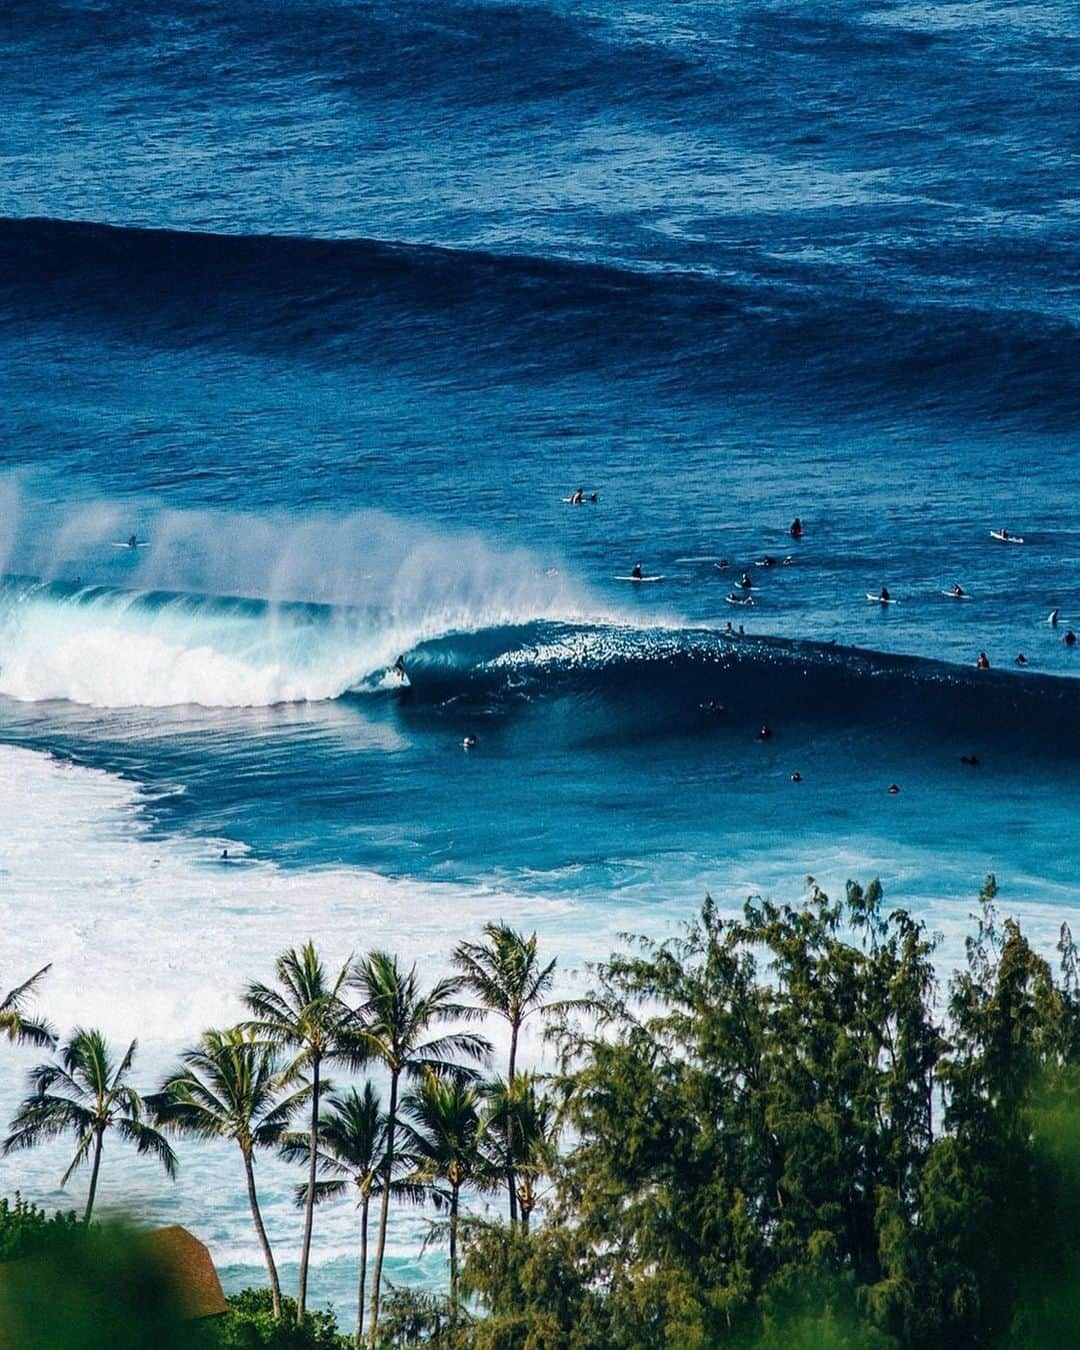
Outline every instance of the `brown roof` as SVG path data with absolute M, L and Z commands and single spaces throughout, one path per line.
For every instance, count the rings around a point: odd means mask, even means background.
M 222 1314 L 227 1311 L 227 1305 L 215 1267 L 207 1247 L 182 1226 L 174 1225 L 139 1235 L 137 1242 L 173 1278 L 177 1294 L 185 1319 L 190 1320 Z

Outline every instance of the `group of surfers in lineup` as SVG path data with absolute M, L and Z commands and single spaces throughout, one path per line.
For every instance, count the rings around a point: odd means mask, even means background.
M 742 570 L 738 585 L 743 594 L 733 592 L 726 597 L 729 603 L 744 605 L 753 605 L 753 598 L 749 593 L 753 588 L 753 582 L 747 571 Z M 867 598 L 885 604 L 896 603 L 888 587 L 883 585 L 876 596 L 868 592 Z M 796 516 L 787 530 L 789 537 L 799 541 L 804 535 L 804 528 L 800 517 Z M 774 556 L 766 554 L 757 565 L 765 567 L 790 564 L 792 560 L 789 556 L 779 560 Z M 1023 542 L 1022 537 L 1012 534 L 1006 528 L 993 532 L 994 537 L 1004 542 Z M 969 599 L 970 595 L 957 581 L 946 594 L 958 599 Z M 1061 639 L 1065 645 L 1071 648 L 1077 644 L 1077 634 L 1070 627 Z M 643 580 L 642 563 L 637 561 L 631 570 L 629 579 L 637 581 Z M 982 651 L 977 658 L 976 667 L 980 669 L 990 669 L 990 662 L 986 652 Z M 1046 620 L 1054 628 L 1058 628 L 1060 611 L 1056 606 Z M 1029 663 L 1026 655 L 1021 651 L 1015 658 L 1015 664 L 1025 666 Z M 731 565 L 727 559 L 722 559 L 714 565 L 720 570 L 725 570 Z M 725 632 L 731 633 L 731 623 L 725 626 Z M 579 499 L 580 491 L 571 500 Z

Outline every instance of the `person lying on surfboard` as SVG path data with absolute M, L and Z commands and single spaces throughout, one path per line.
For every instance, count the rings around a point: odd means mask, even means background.
M 956 597 L 961 598 L 967 595 L 962 586 L 958 583 L 954 583 L 952 590 L 952 594 Z

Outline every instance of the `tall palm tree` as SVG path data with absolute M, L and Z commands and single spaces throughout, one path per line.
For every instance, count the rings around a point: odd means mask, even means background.
M 105 1136 L 111 1128 L 122 1139 L 135 1145 L 137 1152 L 157 1157 L 170 1177 L 175 1177 L 176 1157 L 166 1139 L 143 1119 L 144 1104 L 137 1091 L 126 1082 L 138 1044 L 133 1040 L 117 1064 L 101 1032 L 77 1027 L 59 1053 L 59 1063 L 40 1064 L 29 1072 L 34 1092 L 23 1101 L 1 1149 L 5 1155 L 67 1133 L 74 1134 L 78 1142 L 76 1152 L 62 1179 L 62 1187 L 87 1159 L 91 1159 L 91 1179 L 83 1220 L 88 1222 L 93 1211 Z
M 277 1048 L 258 1042 L 250 1029 L 206 1030 L 198 1046 L 184 1051 L 181 1066 L 146 1103 L 159 1123 L 179 1134 L 236 1141 L 242 1155 L 250 1208 L 270 1280 L 274 1316 L 282 1316 L 280 1285 L 272 1250 L 261 1216 L 254 1175 L 254 1150 L 279 1144 L 292 1113 L 307 1100 L 309 1087 L 285 1096 Z
M 490 1054 L 491 1045 L 484 1037 L 461 1031 L 433 1035 L 433 1029 L 448 1022 L 476 1016 L 476 1011 L 458 1002 L 460 983 L 457 979 L 442 979 L 426 992 L 421 990 L 414 966 L 404 971 L 394 955 L 375 950 L 354 966 L 349 983 L 361 996 L 357 1013 L 361 1043 L 368 1058 L 381 1062 L 390 1078 L 386 1130 L 386 1145 L 376 1255 L 372 1280 L 370 1336 L 373 1344 L 377 1333 L 383 1265 L 398 1120 L 398 1100 L 402 1077 L 421 1078 L 426 1070 L 444 1070 L 462 1057 L 478 1062 Z
M 46 965 L 24 982 L 7 992 L 0 1001 L 0 1034 L 5 1035 L 10 1042 L 48 1047 L 55 1046 L 56 1032 L 48 1022 L 41 1018 L 32 1019 L 27 1016 L 24 1010 L 27 999 L 52 966 Z
M 456 1323 L 458 1304 L 457 1234 L 461 1191 L 467 1185 L 479 1189 L 491 1189 L 497 1184 L 498 1172 L 485 1156 L 483 1148 L 483 1128 L 476 1086 L 462 1074 L 440 1076 L 428 1070 L 424 1073 L 418 1088 L 405 1094 L 402 1101 L 408 1150 L 416 1159 L 414 1178 L 429 1188 L 438 1207 L 448 1210 L 451 1324 Z
M 243 996 L 254 1017 L 248 1025 L 269 1044 L 295 1052 L 286 1072 L 289 1079 L 306 1072 L 310 1085 L 310 1137 L 307 1192 L 297 1298 L 297 1323 L 302 1322 L 305 1312 L 316 1181 L 318 1124 L 323 1065 L 345 1054 L 352 1013 L 341 997 L 351 958 L 333 979 L 329 978 L 310 940 L 298 951 L 289 949 L 276 960 L 277 988 L 252 982 Z
M 351 1194 L 355 1190 L 360 1211 L 360 1252 L 357 1295 L 357 1318 L 355 1341 L 358 1350 L 362 1347 L 365 1307 L 370 1202 L 382 1189 L 387 1137 L 387 1118 L 371 1083 L 365 1083 L 362 1092 L 352 1089 L 342 1097 L 330 1097 L 319 1121 L 318 1169 L 324 1179 L 316 1182 L 315 1203 Z M 308 1157 L 310 1141 L 306 1132 L 287 1136 L 281 1151 L 288 1160 L 297 1161 Z M 418 1201 L 423 1198 L 423 1188 L 401 1179 L 393 1179 L 392 1187 L 395 1197 Z M 298 1204 L 306 1199 L 306 1187 L 298 1188 Z M 398 1166 L 398 1159 L 393 1159 L 392 1168 Z
M 460 942 L 453 954 L 453 961 L 461 973 L 462 982 L 479 1000 L 484 1009 L 502 1017 L 510 1026 L 510 1043 L 507 1082 L 515 1078 L 518 1041 L 521 1026 L 531 1014 L 545 1009 L 544 998 L 552 986 L 556 960 L 543 965 L 538 958 L 538 940 L 535 932 L 528 937 L 504 923 L 487 923 L 484 930 L 486 940 L 480 943 Z M 509 1217 L 512 1225 L 518 1217 L 515 1176 L 511 1165 L 506 1177 L 509 1200 Z M 507 1137 L 507 1157 L 512 1156 L 511 1142 Z
M 509 1171 L 515 1176 L 517 1201 L 522 1229 L 528 1233 L 531 1216 L 538 1202 L 538 1189 L 541 1179 L 550 1173 L 556 1154 L 560 1124 L 554 1101 L 538 1089 L 539 1079 L 533 1073 L 518 1073 L 510 1082 L 498 1078 L 486 1085 L 485 1131 L 498 1140 L 504 1173 Z

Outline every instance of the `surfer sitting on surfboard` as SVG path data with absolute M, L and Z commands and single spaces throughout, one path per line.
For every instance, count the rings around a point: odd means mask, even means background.
M 788 531 L 790 537 L 794 539 L 800 539 L 803 534 L 803 526 L 800 518 L 796 515 Z
M 882 586 L 879 595 L 879 599 L 883 602 L 888 602 L 891 600 L 891 596 L 887 586 Z
M 643 575 L 641 562 L 637 562 L 631 570 L 630 577 L 634 580 L 640 581 Z
M 132 549 L 138 548 L 138 540 L 136 534 L 131 534 L 127 541 L 127 546 Z

